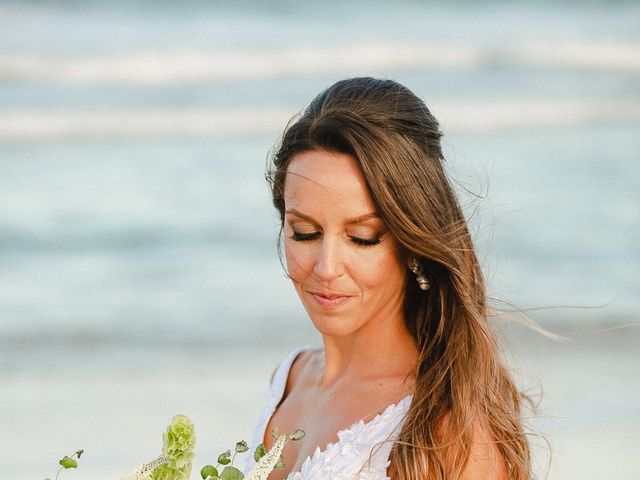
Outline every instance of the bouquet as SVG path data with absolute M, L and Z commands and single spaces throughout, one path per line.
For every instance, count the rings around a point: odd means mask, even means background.
M 196 441 L 194 425 L 189 418 L 183 415 L 175 415 L 163 435 L 163 444 L 162 453 L 158 457 L 138 466 L 125 475 L 121 480 L 190 480 L 194 456 L 194 450 Z M 304 431 L 299 430 L 287 435 L 274 431 L 275 444 L 267 452 L 263 444 L 258 445 L 254 452 L 254 457 L 257 463 L 246 476 L 237 468 L 233 465 L 237 454 L 241 454 L 246 452 L 250 449 L 245 441 L 236 442 L 234 451 L 228 450 L 218 456 L 216 465 L 208 464 L 201 468 L 200 473 L 203 480 L 266 480 L 269 474 L 276 468 L 285 468 L 281 453 L 288 441 L 296 441 L 304 437 Z M 61 466 L 55 478 L 57 480 L 60 473 L 63 469 L 76 468 L 84 450 L 79 450 L 70 456 L 65 456 L 58 462 Z

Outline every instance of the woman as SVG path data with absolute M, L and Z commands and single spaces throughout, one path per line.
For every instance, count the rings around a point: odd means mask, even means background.
M 286 468 L 274 472 L 269 479 L 379 479 L 414 480 L 529 479 L 529 450 L 520 419 L 521 397 L 499 357 L 494 336 L 489 325 L 483 278 L 462 211 L 444 171 L 438 123 L 421 100 L 405 87 L 392 81 L 362 77 L 338 82 L 316 97 L 301 116 L 287 127 L 268 174 L 275 206 L 281 216 L 287 272 L 324 345 L 322 350 L 299 349 L 291 353 L 274 374 L 269 403 L 257 430 L 267 449 L 274 442 L 270 433 L 275 426 L 284 433 L 301 427 L 307 434 L 303 440 L 288 444 L 284 454 Z

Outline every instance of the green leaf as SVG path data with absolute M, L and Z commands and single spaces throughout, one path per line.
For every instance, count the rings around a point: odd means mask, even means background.
M 221 480 L 244 480 L 244 474 L 240 470 L 235 467 L 231 466 L 226 466 L 220 475 Z
M 275 468 L 279 469 L 283 469 L 285 468 L 285 464 L 284 459 L 281 454 L 276 464 Z
M 260 443 L 254 452 L 254 458 L 257 463 L 266 453 L 266 451 L 263 443 Z
M 200 473 L 203 480 L 205 480 L 210 477 L 218 477 L 218 472 L 216 468 L 214 466 L 210 465 L 206 465 L 201 469 Z
M 235 451 L 238 453 L 242 453 L 248 451 L 249 449 L 246 442 L 245 441 L 241 441 L 237 443 L 236 442 Z
M 231 452 L 232 451 L 228 450 L 227 451 L 220 454 L 218 458 L 218 463 L 222 465 L 226 465 L 230 463 L 231 461 Z
M 304 438 L 305 434 L 305 432 L 304 431 L 300 429 L 296 429 L 293 433 L 289 435 L 289 439 L 293 441 L 296 441 L 301 439 Z
M 59 462 L 60 465 L 66 469 L 73 468 L 77 468 L 78 464 L 77 461 L 67 456 L 64 456 Z

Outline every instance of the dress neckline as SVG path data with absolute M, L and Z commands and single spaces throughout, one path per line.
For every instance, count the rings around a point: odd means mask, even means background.
M 375 415 L 372 419 L 365 422 L 362 418 L 349 426 L 336 432 L 336 440 L 329 442 L 321 449 L 319 445 L 314 449 L 312 454 L 306 456 L 298 469 L 288 473 L 286 480 L 293 480 L 297 474 L 301 474 L 312 460 L 316 460 L 326 455 L 342 443 L 344 438 L 359 431 L 370 429 L 380 422 L 388 418 L 393 419 L 396 413 L 400 411 L 404 414 L 414 395 L 409 394 L 397 402 L 387 405 L 382 412 Z M 270 403 L 262 421 L 262 427 L 258 433 L 260 442 L 263 442 L 267 427 L 283 398 L 290 370 L 293 364 L 300 354 L 312 348 L 308 346 L 295 348 L 285 359 L 278 368 L 275 373 L 270 390 Z
M 318 444 L 312 454 L 307 455 L 297 470 L 289 472 L 285 480 L 293 480 L 296 474 L 300 474 L 312 460 L 316 460 L 326 455 L 340 444 L 346 436 L 355 432 L 356 430 L 361 431 L 373 427 L 381 421 L 395 416 L 396 411 L 400 411 L 400 408 L 411 401 L 413 395 L 409 394 L 397 402 L 387 405 L 383 411 L 377 414 L 371 420 L 365 421 L 361 419 L 347 427 L 338 431 L 336 435 L 337 440 L 327 443 L 322 450 Z M 273 415 L 274 411 L 267 421 L 267 426 Z

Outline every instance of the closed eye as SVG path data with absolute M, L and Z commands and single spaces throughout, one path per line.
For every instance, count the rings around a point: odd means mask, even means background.
M 363 246 L 371 246 L 379 244 L 381 242 L 381 238 L 379 236 L 375 236 L 377 237 L 369 239 L 367 238 L 353 237 L 354 236 L 350 237 L 351 241 L 358 245 Z
M 293 230 L 292 236 L 291 234 L 289 238 L 290 238 L 295 241 L 309 241 L 317 239 L 320 235 L 320 232 L 306 233 L 301 233 L 294 231 Z
M 302 233 L 295 231 L 288 237 L 295 241 L 310 241 L 315 240 L 319 238 L 322 232 Z M 381 237 L 377 236 L 373 238 L 365 238 L 350 236 L 350 240 L 355 244 L 359 246 L 371 246 L 379 244 L 381 241 Z

